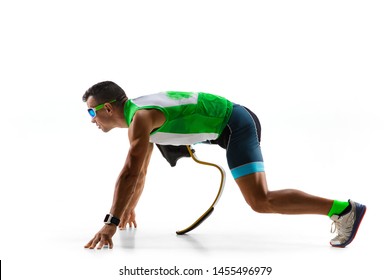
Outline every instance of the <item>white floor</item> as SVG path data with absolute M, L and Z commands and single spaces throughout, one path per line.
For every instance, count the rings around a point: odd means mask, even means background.
M 237 211 L 229 210 L 226 206 L 231 198 L 228 192 L 213 214 L 203 224 L 187 235 L 177 236 L 174 230 L 181 229 L 180 224 L 186 225 L 193 221 L 175 214 L 173 209 L 168 209 L 166 217 L 162 210 L 153 215 L 139 214 L 139 228 L 120 231 L 114 236 L 114 249 L 90 250 L 82 247 L 101 226 L 100 221 L 93 225 L 88 221 L 84 227 L 77 219 L 72 226 L 72 219 L 65 219 L 63 214 L 58 216 L 58 221 L 54 222 L 54 215 L 48 218 L 52 221 L 47 224 L 27 222 L 18 226 L 10 226 L 9 233 L 3 225 L 1 253 L 4 279 L 69 279 L 73 277 L 93 279 L 122 279 L 119 273 L 122 268 L 167 269 L 202 269 L 205 275 L 192 278 L 180 276 L 163 277 L 163 279 L 216 279 L 212 273 L 214 267 L 272 267 L 272 275 L 263 277 L 271 279 L 332 279 L 336 274 L 338 278 L 352 277 L 359 279 L 366 279 L 374 275 L 386 275 L 385 255 L 389 248 L 384 236 L 389 233 L 388 226 L 380 227 L 380 221 L 374 218 L 381 209 L 376 209 L 374 205 L 368 210 L 355 241 L 345 249 L 332 248 L 328 243 L 332 235 L 330 231 L 330 221 L 327 217 L 311 216 L 262 215 L 254 213 L 244 207 Z M 247 275 L 246 277 L 230 276 L 226 279 L 257 279 Z M 146 279 L 162 279 L 158 276 L 150 276 Z M 135 279 L 143 279 L 142 277 L 126 276 Z M 382 235 L 377 235 L 379 229 Z
M 86 234 L 78 234 L 51 232 L 54 236 L 40 240 L 30 234 L 28 230 L 23 230 L 20 241 L 26 245 L 15 245 L 8 249 L 7 256 L 3 261 L 3 272 L 4 279 L 24 279 L 29 278 L 52 279 L 68 279 L 73 277 L 95 279 L 122 279 L 118 272 L 122 268 L 160 268 L 169 269 L 176 266 L 181 269 L 191 268 L 203 269 L 204 275 L 199 279 L 213 279 L 212 271 L 214 267 L 234 266 L 257 267 L 267 266 L 272 267 L 271 279 L 285 279 L 289 277 L 304 279 L 329 279 L 335 276 L 342 277 L 355 277 L 359 279 L 366 279 L 375 273 L 386 273 L 384 256 L 386 252 L 384 248 L 380 251 L 380 246 L 371 246 L 367 240 L 367 231 L 363 225 L 360 234 L 352 245 L 346 249 L 334 249 L 329 247 L 327 243 L 316 230 L 317 236 L 309 235 L 307 229 L 305 234 L 300 234 L 296 231 L 292 234 L 271 231 L 266 228 L 262 233 L 258 231 L 246 232 L 234 229 L 223 231 L 216 231 L 196 233 L 186 236 L 177 236 L 171 232 L 160 232 L 156 229 L 119 232 L 115 238 L 115 246 L 113 250 L 104 249 L 100 251 L 82 248 Z M 162 279 L 156 276 L 147 279 Z M 175 276 L 167 279 L 177 279 Z M 303 223 L 297 225 L 303 227 Z

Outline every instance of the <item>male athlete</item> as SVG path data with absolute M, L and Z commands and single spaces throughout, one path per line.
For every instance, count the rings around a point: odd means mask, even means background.
M 128 99 L 123 89 L 113 82 L 105 81 L 94 85 L 83 94 L 83 100 L 87 105 L 92 121 L 105 133 L 116 127 L 128 129 L 128 137 L 131 145 L 124 165 L 116 182 L 111 210 L 105 217 L 103 228 L 84 247 L 100 249 L 104 246 L 113 247 L 112 238 L 118 228 L 126 228 L 127 224 L 136 227 L 135 208 L 143 190 L 146 174 L 154 143 L 161 145 L 189 145 L 202 142 L 217 143 L 225 149 L 229 168 L 246 201 L 253 210 L 260 213 L 301 214 L 314 214 L 327 215 L 333 220 L 337 234 L 329 243 L 335 247 L 344 247 L 351 243 L 355 236 L 366 210 L 366 206 L 352 201 L 341 201 L 328 199 L 311 195 L 298 190 L 288 189 L 272 191 L 268 190 L 260 144 L 261 127 L 256 115 L 248 109 L 217 95 L 198 92 L 177 92 L 169 91 L 140 97 L 133 99 Z

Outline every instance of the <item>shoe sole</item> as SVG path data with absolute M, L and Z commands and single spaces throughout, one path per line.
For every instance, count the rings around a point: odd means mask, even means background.
M 354 239 L 360 226 L 361 222 L 363 219 L 366 212 L 367 207 L 365 205 L 361 205 L 359 208 L 359 211 L 357 208 L 356 218 L 352 231 L 351 237 L 344 243 L 342 244 L 335 245 L 329 244 L 333 247 L 342 248 L 344 248 L 351 243 Z

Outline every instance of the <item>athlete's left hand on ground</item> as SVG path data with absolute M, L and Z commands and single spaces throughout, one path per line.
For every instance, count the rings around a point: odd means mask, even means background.
M 129 211 L 125 211 L 125 212 L 122 216 L 120 220 L 119 229 L 124 230 L 122 229 L 126 229 L 127 224 L 129 224 L 129 228 L 132 228 L 134 225 L 134 228 L 137 228 L 137 224 L 135 219 L 136 217 L 135 211 L 133 210 Z
M 102 229 L 94 236 L 94 238 L 89 241 L 84 247 L 85 248 L 94 249 L 97 245 L 97 249 L 100 249 L 104 247 L 102 246 L 108 245 L 111 250 L 113 246 L 112 238 L 116 231 L 116 226 L 114 225 L 104 225 Z

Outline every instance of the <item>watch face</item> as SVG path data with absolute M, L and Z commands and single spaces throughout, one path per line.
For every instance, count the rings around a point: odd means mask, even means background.
M 119 219 L 115 217 L 110 214 L 108 214 L 105 216 L 104 223 L 109 224 L 114 224 L 118 226 L 120 222 L 120 219 Z

